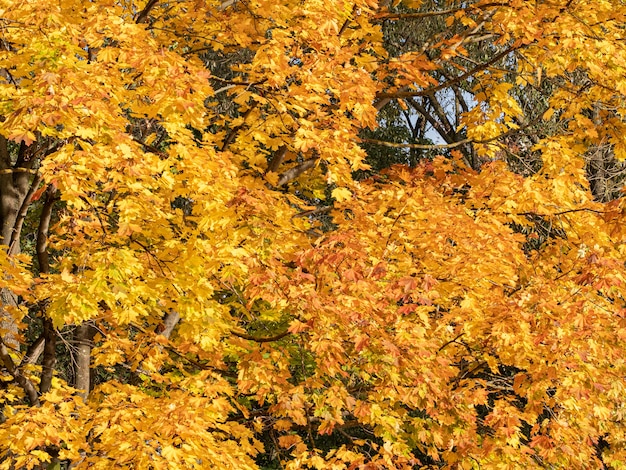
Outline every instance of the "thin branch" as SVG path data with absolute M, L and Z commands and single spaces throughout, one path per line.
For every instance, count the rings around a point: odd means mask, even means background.
M 375 16 L 375 19 L 379 20 L 389 20 L 412 19 L 416 19 L 433 17 L 446 15 L 455 13 L 467 9 L 462 7 L 457 7 L 459 8 L 455 8 L 444 10 L 440 10 L 420 12 L 406 13 L 382 13 Z
M 437 144 L 431 145 L 423 144 L 393 143 L 374 139 L 362 138 L 360 139 L 361 141 L 394 148 L 409 148 L 429 150 L 438 149 L 452 148 L 469 143 L 482 145 L 487 144 L 506 137 L 521 131 L 537 123 L 541 118 L 543 114 L 539 113 L 535 118 L 523 126 L 518 128 L 512 129 L 496 136 L 483 140 L 463 139 L 463 140 L 447 144 Z
M 32 198 L 40 183 L 42 178 L 41 174 L 37 174 L 32 182 L 28 192 L 24 198 L 18 213 L 11 235 L 11 239 L 9 245 L 9 253 L 16 253 L 16 244 L 19 243 L 19 238 L 21 234 L 21 230 L 31 202 Z
M 44 333 L 45 343 L 43 351 L 42 372 L 40 386 L 40 391 L 42 394 L 50 391 L 56 359 L 56 345 L 57 333 L 50 318 L 45 318 L 43 322 L 44 326 Z
M 508 6 L 508 3 L 498 2 L 493 2 L 476 6 L 472 5 L 468 7 L 461 7 L 444 10 L 438 10 L 421 12 L 407 13 L 382 13 L 374 17 L 378 20 L 389 20 L 412 19 L 417 19 L 434 17 L 452 14 L 462 11 L 470 10 L 470 11 L 474 12 L 480 9 L 484 9 L 492 7 L 503 6 Z
M 453 79 L 433 87 L 418 91 L 412 91 L 389 93 L 378 93 L 376 96 L 377 99 L 384 99 L 388 98 L 392 99 L 413 97 L 426 96 L 459 83 L 475 74 L 488 68 L 492 65 L 512 52 L 523 46 L 512 46 L 497 54 L 488 61 L 483 63 L 471 70 Z
M 573 209 L 565 210 L 549 214 L 541 214 L 533 212 L 509 213 L 503 213 L 506 215 L 528 216 L 545 217 L 552 217 L 559 216 L 571 213 L 584 212 L 589 212 L 601 215 L 604 215 L 611 212 L 609 211 L 603 211 L 595 209 L 587 208 L 579 208 L 577 209 Z
M 209 79 L 218 81 L 222 83 L 232 85 L 239 86 L 252 87 L 264 84 L 268 80 L 267 78 L 254 82 L 248 82 L 236 80 L 232 80 L 226 79 L 212 75 Z M 195 51 L 190 51 L 184 54 L 188 54 Z
M 0 337 L 0 359 L 5 367 L 13 377 L 15 382 L 19 384 L 26 393 L 32 406 L 38 406 L 40 402 L 37 391 L 33 383 L 26 377 L 22 373 L 20 369 L 16 367 L 5 343 L 4 343 Z
M 152 145 L 146 143 L 138 138 L 133 136 L 133 140 L 138 143 L 142 146 L 149 152 L 160 156 L 161 157 L 167 157 L 167 154 Z
M 258 102 L 253 102 L 251 106 L 246 110 L 242 116 L 243 120 L 242 124 L 232 129 L 225 139 L 222 146 L 221 151 L 225 151 L 228 147 L 234 140 L 239 132 L 244 126 L 246 120 L 256 106 Z
M 175 327 L 180 319 L 180 315 L 177 311 L 173 310 L 166 314 L 163 320 L 163 323 L 158 326 L 157 333 L 168 339 L 169 339 Z
M 449 341 L 448 341 L 441 346 L 438 350 L 439 353 L 449 345 L 455 342 L 461 337 L 465 334 L 463 333 L 458 334 L 456 337 Z
M 37 234 L 36 248 L 38 263 L 39 261 L 39 272 L 45 274 L 49 273 L 48 241 L 48 234 L 50 222 L 52 214 L 52 209 L 56 200 L 56 189 L 50 184 L 46 190 L 45 199 L 40 218 Z
M 278 149 L 272 157 L 269 163 L 267 168 L 266 173 L 272 172 L 276 172 L 282 163 L 286 154 L 288 149 L 285 144 Z
M 19 367 L 29 364 L 35 364 L 38 360 L 43 351 L 45 340 L 44 335 L 42 334 L 28 347 L 27 351 L 23 357 Z
M 209 370 L 226 377 L 237 377 L 237 373 L 219 368 L 213 366 L 202 364 L 190 358 L 185 354 L 178 351 L 175 346 L 171 344 L 168 339 L 166 343 L 160 342 L 160 344 L 167 350 L 189 364 L 202 370 Z M 142 326 L 134 322 L 130 322 L 129 325 L 141 332 L 147 335 L 156 335 L 157 333 L 153 332 L 149 332 Z
M 405 101 L 422 115 L 428 122 L 439 134 L 448 144 L 455 142 L 455 138 L 459 134 L 450 126 L 451 132 L 444 128 L 442 122 L 437 120 L 423 105 L 416 100 L 412 98 L 407 98 Z
M 276 186 L 281 186 L 293 180 L 306 171 L 314 167 L 317 163 L 318 159 L 314 158 L 306 161 L 284 172 L 281 176 Z
M 338 32 L 337 36 L 340 37 L 344 32 L 347 28 L 351 22 L 351 20 L 350 15 L 344 22 L 342 26 Z M 358 8 L 356 4 L 355 3 L 352 10 L 351 15 L 355 14 L 358 10 Z
M 214 91 L 214 95 L 224 92 L 228 90 L 236 87 L 238 85 L 232 84 L 221 87 L 217 90 Z
M 235 331 L 231 331 L 231 335 L 232 334 L 237 337 L 248 340 L 260 343 L 272 342 L 277 341 L 291 334 L 287 329 L 286 331 L 270 337 L 257 337 L 243 333 L 240 333 Z
M 309 210 L 301 212 L 292 216 L 292 220 L 293 218 L 304 217 L 309 217 L 328 212 L 332 210 L 334 208 L 331 206 L 326 206 L 318 208 L 317 208 L 313 210 Z
M 151 10 L 158 2 L 158 0 L 149 0 L 144 9 L 137 14 L 135 18 L 135 23 L 140 24 L 145 23 Z
M 443 149 L 454 148 L 462 145 L 467 143 L 471 143 L 473 141 L 466 139 L 448 144 L 435 144 L 431 145 L 425 144 L 415 144 L 395 143 L 378 140 L 377 139 L 361 138 L 361 141 L 394 148 L 406 148 L 415 149 L 430 150 Z

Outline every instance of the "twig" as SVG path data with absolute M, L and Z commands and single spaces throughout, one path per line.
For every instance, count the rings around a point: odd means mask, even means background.
M 508 3 L 496 2 L 476 6 L 472 5 L 468 7 L 461 7 L 444 10 L 440 10 L 409 13 L 384 13 L 380 14 L 375 17 L 378 20 L 388 20 L 411 19 L 416 19 L 440 16 L 451 14 L 467 10 L 476 11 L 479 9 L 483 9 L 498 6 L 508 6 Z
M 143 10 L 139 12 L 136 16 L 135 22 L 138 24 L 144 23 L 146 21 L 149 14 L 152 9 L 158 2 L 158 0 L 149 0 Z
M 242 129 L 245 124 L 246 120 L 258 103 L 255 100 L 250 106 L 244 113 L 242 117 L 243 121 L 241 125 L 234 127 L 230 132 L 225 139 L 221 148 L 222 151 L 225 151 L 235 138 L 238 132 Z
M 453 79 L 433 87 L 418 91 L 401 91 L 393 93 L 378 93 L 376 96 L 377 99 L 394 98 L 403 98 L 425 96 L 432 94 L 443 89 L 459 83 L 481 71 L 486 69 L 507 55 L 523 46 L 512 46 L 497 54 L 488 61 L 483 63 L 471 70 Z
M 443 344 L 438 350 L 439 353 L 441 351 L 449 345 L 453 343 L 458 339 L 464 335 L 464 333 L 461 333 L 451 340 Z
M 240 333 L 235 331 L 231 331 L 231 335 L 232 334 L 237 337 L 248 340 L 260 343 L 271 342 L 277 341 L 289 335 L 291 333 L 287 330 L 274 336 L 268 337 L 257 337 L 244 333 Z
M 361 141 L 394 148 L 400 148 L 421 149 L 425 150 L 438 149 L 443 149 L 454 148 L 460 146 L 464 144 L 474 142 L 469 139 L 466 139 L 448 144 L 415 144 L 395 143 L 378 140 L 377 139 L 361 138 Z
M 38 394 L 33 383 L 28 378 L 22 374 L 21 370 L 16 366 L 11 357 L 8 348 L 4 342 L 0 337 L 0 359 L 6 368 L 13 377 L 15 382 L 19 384 L 26 393 L 32 406 L 37 406 L 40 404 Z

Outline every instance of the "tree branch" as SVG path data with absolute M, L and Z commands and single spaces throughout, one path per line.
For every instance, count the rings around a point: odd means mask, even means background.
M 351 20 L 350 16 L 354 14 L 358 11 L 358 8 L 356 4 L 355 4 L 350 15 L 344 22 L 342 26 L 338 32 L 337 36 L 340 37 L 344 32 L 347 28 L 351 22 Z
M 433 149 L 453 148 L 467 143 L 478 144 L 487 144 L 522 131 L 527 128 L 535 124 L 541 120 L 543 113 L 539 113 L 535 118 L 519 128 L 511 129 L 501 134 L 487 139 L 481 140 L 465 139 L 447 144 L 434 144 L 436 145 L 420 144 L 396 143 L 383 141 L 374 139 L 362 138 L 359 140 L 366 142 L 385 146 L 395 148 L 411 148 L 428 150 Z
M 472 143 L 473 141 L 466 139 L 448 144 L 414 144 L 396 143 L 383 141 L 375 139 L 361 138 L 360 141 L 395 148 L 404 148 L 417 149 L 430 150 L 443 149 L 454 148 L 462 145 L 468 143 Z
M 11 162 L 9 153 L 8 148 L 8 143 L 7 138 L 0 134 L 0 169 L 6 169 L 11 167 Z
M 235 331 L 231 331 L 232 334 L 237 337 L 248 340 L 260 343 L 271 342 L 277 341 L 289 335 L 291 333 L 287 330 L 274 336 L 268 337 L 257 337 L 243 333 L 239 333 Z
M 44 318 L 43 324 L 44 326 L 44 333 L 45 343 L 43 351 L 42 372 L 40 386 L 40 391 L 42 394 L 50 391 L 54 368 L 56 361 L 56 347 L 57 333 L 50 318 Z
M 0 359 L 5 367 L 14 378 L 14 381 L 20 385 L 25 392 L 32 406 L 39 406 L 39 399 L 37 391 L 33 383 L 26 377 L 22 373 L 20 369 L 16 367 L 5 343 L 0 338 Z
M 314 167 L 319 159 L 314 158 L 314 159 L 307 160 L 295 167 L 288 170 L 282 174 L 276 186 L 281 186 L 293 180 L 306 171 Z
M 86 401 L 90 392 L 91 378 L 90 363 L 92 344 L 93 330 L 92 325 L 92 321 L 87 321 L 77 326 L 74 335 L 74 339 L 77 351 L 76 356 L 76 374 L 74 386 L 81 391 L 79 395 Z
M 38 360 L 43 351 L 45 340 L 44 335 L 42 334 L 28 347 L 27 351 L 23 357 L 19 367 L 29 364 L 35 364 Z
M 49 273 L 49 259 L 47 250 L 48 244 L 48 233 L 52 212 L 52 210 L 55 200 L 56 189 L 50 184 L 46 190 L 45 199 L 40 218 L 37 234 L 36 250 L 40 273 Z
M 160 324 L 157 333 L 163 336 L 168 339 L 170 338 L 171 334 L 176 326 L 180 319 L 180 315 L 177 311 L 173 310 L 168 313 L 165 316 L 162 324 Z
M 461 7 L 444 10 L 427 11 L 410 13 L 382 13 L 374 17 L 378 20 L 389 20 L 412 19 L 417 19 L 434 17 L 457 13 L 457 12 L 469 10 L 473 12 L 483 9 L 500 6 L 508 6 L 508 3 L 498 2 L 493 2 L 476 6 L 472 5 L 468 7 Z
M 144 9 L 137 14 L 135 18 L 135 22 L 138 24 L 144 23 L 147 19 L 149 14 L 152 9 L 158 2 L 158 0 L 149 0 Z
M 426 109 L 423 105 L 416 100 L 407 97 L 406 102 L 421 114 L 428 122 L 439 134 L 448 144 L 454 143 L 455 139 L 456 133 L 449 134 L 447 130 L 443 126 L 443 124 L 439 121 L 430 113 Z
M 11 235 L 8 254 L 15 253 L 20 250 L 15 251 L 15 244 L 19 242 L 19 238 L 21 234 L 21 230 L 31 202 L 32 198 L 40 183 L 42 178 L 40 174 L 37 174 L 31 184 L 30 188 L 23 201 L 17 215 Z
M 136 142 L 140 144 L 145 150 L 151 153 L 153 153 L 160 156 L 161 157 L 167 157 L 167 153 L 164 152 L 160 150 L 152 145 L 146 143 L 138 138 L 133 136 L 132 139 Z
M 426 96 L 459 83 L 479 72 L 488 68 L 492 65 L 512 52 L 520 48 L 522 46 L 512 46 L 497 54 L 488 61 L 483 63 L 471 70 L 453 79 L 433 87 L 418 91 L 412 91 L 388 93 L 378 93 L 376 96 L 377 99 L 391 99 Z
M 231 6 L 235 4 L 238 0 L 224 0 L 218 8 L 219 11 L 222 11 Z
M 271 172 L 276 172 L 282 163 L 287 152 L 287 146 L 283 145 L 278 149 L 272 157 L 269 163 L 267 168 L 266 173 Z
M 56 188 L 50 185 L 46 188 L 45 199 L 40 218 L 37 234 L 36 251 L 39 264 L 39 272 L 45 274 L 49 274 L 49 260 L 47 248 L 48 244 L 48 232 L 52 213 L 52 209 L 55 201 Z M 56 362 L 56 351 L 57 333 L 52 321 L 50 318 L 44 316 L 43 324 L 44 330 L 43 334 L 45 341 L 43 352 L 42 373 L 40 387 L 40 392 L 45 393 L 49 391 L 51 387 L 51 383 Z
M 224 152 L 236 137 L 238 132 L 242 129 L 248 116 L 251 114 L 252 110 L 256 107 L 257 103 L 253 102 L 248 109 L 244 112 L 243 117 L 242 115 L 243 120 L 242 124 L 232 129 L 225 139 L 222 146 L 221 150 Z
M 168 341 L 164 343 L 160 343 L 165 349 L 189 364 L 202 370 L 209 370 L 226 377 L 237 377 L 236 373 L 228 370 L 220 369 L 216 367 L 200 363 L 192 359 L 186 354 L 179 352 L 174 345 L 170 343 L 168 338 Z M 150 332 L 137 323 L 131 322 L 129 325 L 141 332 L 147 335 L 154 334 L 152 335 L 162 334 L 154 331 Z

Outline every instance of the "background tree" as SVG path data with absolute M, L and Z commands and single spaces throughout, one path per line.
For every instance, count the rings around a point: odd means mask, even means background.
M 61 3 L 0 1 L 0 136 L 0 219 L 5 249 L 0 257 L 3 273 L 0 468 L 32 468 L 46 465 L 79 468 L 453 468 L 618 468 L 626 461 L 624 446 L 624 208 L 619 192 L 624 145 L 624 5 L 618 1 L 415 2 L 230 0 L 226 2 L 126 2 L 65 0 Z

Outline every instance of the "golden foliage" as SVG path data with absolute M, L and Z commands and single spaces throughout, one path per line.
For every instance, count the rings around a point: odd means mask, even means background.
M 620 1 L 479 1 L 460 9 L 454 1 L 435 13 L 417 9 L 433 2 L 404 2 L 405 13 L 393 13 L 400 2 L 267 0 L 151 2 L 0 0 L 0 133 L 13 144 L 40 151 L 35 169 L 45 187 L 57 188 L 61 201 L 50 235 L 51 271 L 37 273 L 27 255 L 0 254 L 1 288 L 9 289 L 24 301 L 11 315 L 20 332 L 23 351 L 3 351 L 0 439 L 0 468 L 34 468 L 54 459 L 70 462 L 77 468 L 257 468 L 259 455 L 270 453 L 287 468 L 615 468 L 625 466 L 626 215 L 623 198 L 606 204 L 592 200 L 580 155 L 593 146 L 609 142 L 617 159 L 626 156 L 625 5 Z M 470 74 L 476 102 L 460 123 L 484 164 L 469 168 L 455 152 L 410 168 L 397 166 L 367 180 L 355 181 L 353 172 L 368 169 L 357 132 L 376 125 L 377 105 L 384 99 L 406 98 L 443 89 L 430 73 L 455 57 L 470 57 L 466 49 L 478 32 L 493 38 L 495 53 L 515 63 L 515 80 L 490 65 Z M 23 383 L 39 384 L 45 368 L 22 361 L 28 342 L 25 308 L 52 321 L 58 332 L 89 320 L 96 330 L 91 360 L 98 382 L 85 401 L 59 377 L 33 407 Z M 560 122 L 558 131 L 540 137 L 532 150 L 541 154 L 542 169 L 527 178 L 512 172 L 502 160 L 498 138 L 516 130 L 525 114 L 513 90 L 539 88 L 542 80 L 559 78 L 538 120 Z M 436 38 L 423 49 L 389 58 L 380 25 L 404 15 L 445 16 L 449 25 L 462 25 L 467 34 Z M 324 234 L 292 181 L 299 179 L 301 188 L 320 198 L 327 189 L 332 198 L 335 229 Z M 208 71 L 226 56 L 245 55 L 222 77 Z M 175 311 L 181 319 L 170 337 L 161 335 L 164 318 Z

